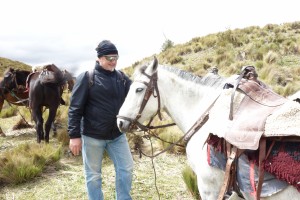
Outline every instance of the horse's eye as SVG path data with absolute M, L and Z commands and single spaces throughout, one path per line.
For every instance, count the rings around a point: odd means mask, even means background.
M 141 88 L 137 88 L 136 90 L 136 94 L 137 93 L 141 92 L 145 89 Z

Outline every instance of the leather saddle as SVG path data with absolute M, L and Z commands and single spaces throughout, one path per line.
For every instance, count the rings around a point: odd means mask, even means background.
M 236 176 L 235 178 L 236 170 L 236 158 L 240 156 L 246 149 L 259 150 L 258 172 L 259 178 L 256 187 L 255 199 L 259 200 L 261 192 L 263 179 L 264 179 L 264 173 L 263 164 L 271 149 L 272 149 L 272 144 L 269 149 L 266 149 L 266 140 L 275 141 L 273 136 L 268 137 L 264 136 L 267 118 L 282 109 L 289 100 L 275 93 L 264 84 L 257 79 L 257 75 L 253 66 L 247 66 L 241 74 L 237 82 L 234 87 L 231 100 L 229 119 L 232 122 L 230 128 L 226 131 L 224 135 L 226 150 L 227 160 L 223 185 L 219 193 L 218 200 L 223 199 L 225 193 L 231 190 L 237 191 Z M 238 107 L 233 114 L 233 101 L 235 90 L 237 90 L 245 94 Z M 295 113 L 300 113 L 300 107 L 295 109 Z M 286 138 L 295 134 L 291 133 L 289 134 L 285 134 Z
M 259 145 L 259 141 L 264 132 L 265 128 L 266 119 L 276 110 L 289 100 L 275 93 L 269 88 L 259 82 L 251 80 L 242 79 L 237 87 L 239 91 L 245 94 L 235 113 L 233 113 L 232 126 L 224 135 L 225 140 L 236 146 L 240 149 L 249 149 L 256 150 Z

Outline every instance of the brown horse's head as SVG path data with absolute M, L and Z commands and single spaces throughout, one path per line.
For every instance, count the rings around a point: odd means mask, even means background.
M 63 72 L 64 78 L 66 82 L 67 86 L 69 92 L 71 92 L 75 83 L 75 81 L 71 73 L 66 70 L 61 71 Z
M 0 84 L 1 84 L 1 87 L 4 91 L 6 93 L 13 91 L 20 91 L 20 90 L 24 91 L 26 87 L 26 80 L 28 76 L 31 72 L 29 71 L 16 69 L 16 70 L 12 68 L 8 68 L 4 73 L 4 77 Z

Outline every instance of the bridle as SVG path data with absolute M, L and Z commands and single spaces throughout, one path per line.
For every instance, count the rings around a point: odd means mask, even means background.
M 3 83 L 3 87 L 1 87 L 5 90 L 3 91 L 13 92 L 11 91 L 16 91 L 18 94 L 19 90 L 24 90 L 25 88 L 25 86 L 21 85 L 18 84 L 16 72 L 15 71 L 13 72 L 8 72 L 7 76 L 6 74 L 4 78 L 11 76 L 12 83 L 13 81 L 15 85 L 15 88 L 11 89 L 7 87 L 8 85 Z
M 25 104 L 24 102 L 28 101 L 28 97 L 27 99 L 22 99 L 17 96 L 16 93 L 25 93 L 26 87 L 23 85 L 18 84 L 16 71 L 11 72 L 10 70 L 5 76 L 4 78 L 11 77 L 11 79 L 10 83 L 6 83 L 6 85 L 3 81 L 1 88 L 1 97 L 6 100 L 9 104 L 11 103 L 13 104 L 20 103 L 26 106 L 26 102 Z M 18 100 L 16 101 L 12 101 L 6 98 L 6 94 L 9 93 L 10 93 L 11 96 L 16 98 Z M 13 88 L 11 90 L 9 86 L 12 84 L 14 84 Z
M 6 83 L 5 84 L 4 79 L 10 77 L 11 75 L 11 81 L 12 79 L 16 86 L 17 86 L 16 74 L 12 72 L 8 72 L 4 77 L 3 81 L 2 85 L 3 84 L 1 88 L 5 91 L 3 92 L 9 92 L 10 90 L 8 87 L 8 83 Z
M 142 70 L 142 74 L 149 78 L 149 82 L 141 81 L 137 81 L 135 82 L 140 82 L 147 86 L 143 99 L 141 106 L 137 115 L 134 119 L 128 117 L 117 115 L 117 118 L 123 119 L 129 121 L 130 123 L 130 130 L 135 128 L 137 127 L 141 129 L 142 131 L 146 131 L 150 129 L 162 128 L 164 127 L 171 126 L 175 125 L 175 123 L 158 126 L 152 126 L 150 125 L 156 115 L 158 115 L 159 119 L 162 120 L 161 114 L 160 110 L 161 110 L 160 96 L 158 88 L 157 83 L 158 78 L 157 71 L 150 76 L 143 71 Z M 151 117 L 150 120 L 146 126 L 137 121 L 141 116 L 142 113 L 145 108 L 148 101 L 150 98 L 152 94 L 154 98 L 157 98 L 158 104 L 158 106 L 156 114 Z

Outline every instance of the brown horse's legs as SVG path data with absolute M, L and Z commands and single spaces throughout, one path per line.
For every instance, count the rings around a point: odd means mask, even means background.
M 47 120 L 45 124 L 45 142 L 48 143 L 49 143 L 49 135 L 51 127 L 54 122 L 57 109 L 57 107 L 55 108 L 49 108 L 49 115 Z
M 36 109 L 32 110 L 32 115 L 33 119 L 35 122 L 36 126 L 35 126 L 37 134 L 37 142 L 40 143 L 42 139 L 43 141 L 44 139 L 43 123 L 42 112 L 42 108 L 38 109 Z

